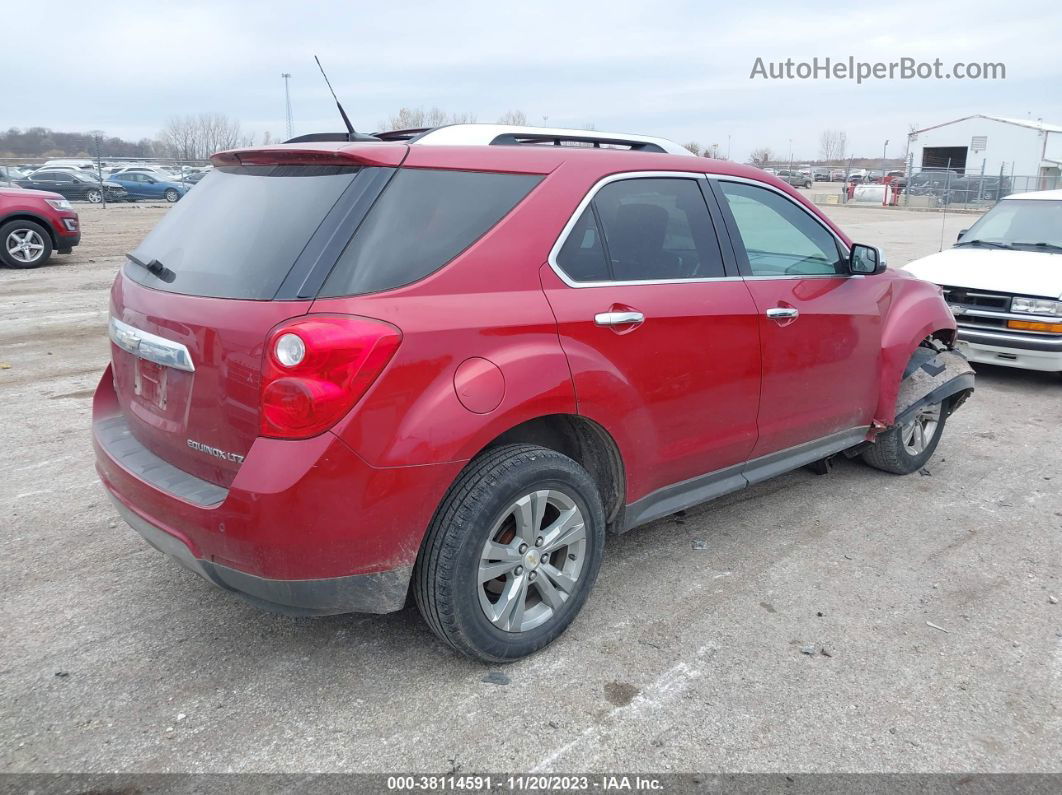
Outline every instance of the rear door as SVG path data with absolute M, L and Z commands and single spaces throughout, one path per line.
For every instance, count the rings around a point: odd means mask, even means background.
M 881 309 L 888 281 L 849 275 L 846 249 L 827 226 L 786 194 L 765 184 L 721 178 L 711 180 L 723 209 L 741 269 L 756 304 L 762 350 L 763 376 L 757 425 L 760 437 L 751 455 L 755 458 L 870 424 L 878 395 L 878 366 L 881 343 Z
M 620 437 L 628 469 L 628 502 L 632 502 L 659 488 L 744 463 L 755 443 L 760 361 L 755 307 L 743 280 L 727 270 L 702 185 L 704 178 L 682 174 L 663 176 L 622 175 L 599 184 L 569 225 L 542 272 L 544 290 L 556 316 L 562 344 L 571 366 L 580 413 L 596 420 Z

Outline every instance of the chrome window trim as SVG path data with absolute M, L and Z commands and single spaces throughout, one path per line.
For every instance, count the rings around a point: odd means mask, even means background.
M 148 360 L 161 365 L 189 372 L 195 372 L 194 364 L 186 346 L 157 335 L 138 329 L 111 316 L 109 323 L 108 333 L 110 340 L 118 347 L 139 358 Z
M 847 257 L 851 255 L 850 247 L 838 236 L 836 232 L 802 204 L 793 200 L 791 196 L 784 191 L 772 185 L 754 179 L 721 174 L 705 174 L 706 178 L 719 182 L 724 181 L 743 183 L 766 189 L 777 194 L 799 209 L 834 238 Z M 770 279 L 793 278 L 787 276 L 749 276 L 748 279 Z M 863 276 L 863 274 L 834 274 L 825 276 L 829 278 L 842 278 L 858 276 Z M 797 276 L 797 278 L 815 278 L 822 275 L 809 275 L 807 276 Z
M 710 277 L 677 279 L 610 281 L 576 281 L 571 279 L 558 264 L 557 258 L 572 230 L 586 208 L 602 188 L 610 183 L 626 179 L 649 178 L 682 178 L 694 180 L 711 179 L 744 183 L 770 190 L 781 196 L 797 207 L 833 237 L 846 256 L 850 256 L 850 248 L 834 230 L 825 224 L 805 207 L 783 191 L 759 180 L 722 174 L 676 171 L 636 171 L 616 173 L 603 178 L 594 184 L 579 204 L 563 228 L 548 257 L 548 263 L 553 271 L 567 286 L 575 288 L 592 288 L 614 286 L 632 286 L 674 284 L 690 284 L 720 282 L 810 279 L 865 279 L 865 274 L 832 274 L 737 276 Z M 713 218 L 713 222 L 723 220 Z
M 573 228 L 587 207 L 602 188 L 611 183 L 623 180 L 643 178 L 680 178 L 692 180 L 696 182 L 706 178 L 705 173 L 678 171 L 636 171 L 616 173 L 605 177 L 595 183 L 581 201 L 563 228 L 556 242 L 550 251 L 547 262 L 556 274 L 567 286 L 575 288 L 586 288 L 675 284 L 689 284 L 719 282 L 742 281 L 742 276 L 701 277 L 697 278 L 610 281 L 576 281 L 571 279 L 558 264 L 557 258 Z M 706 212 L 710 212 L 706 205 Z

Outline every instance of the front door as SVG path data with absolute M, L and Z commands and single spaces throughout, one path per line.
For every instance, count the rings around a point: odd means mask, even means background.
M 763 376 L 758 422 L 759 438 L 751 457 L 756 458 L 871 424 L 878 395 L 878 366 L 881 344 L 881 310 L 887 281 L 849 274 L 846 251 L 831 231 L 807 209 L 772 187 L 722 178 L 713 181 L 729 225 L 739 264 L 758 310 L 762 350 Z
M 604 184 L 585 208 L 542 274 L 543 287 L 557 319 L 560 339 L 570 364 L 580 413 L 600 423 L 617 437 L 627 468 L 627 501 L 632 502 L 663 487 L 745 463 L 755 442 L 760 370 L 757 320 L 751 296 L 743 281 L 725 268 L 713 220 L 701 188 L 704 178 L 690 177 L 623 177 Z

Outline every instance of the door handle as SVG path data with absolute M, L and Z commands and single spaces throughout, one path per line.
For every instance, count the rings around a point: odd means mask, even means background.
M 611 311 L 595 314 L 594 321 L 596 325 L 607 327 L 632 324 L 636 324 L 644 322 L 644 314 L 636 311 Z
M 790 307 L 779 307 L 766 310 L 766 316 L 771 319 L 794 319 L 798 317 L 799 313 L 798 309 Z

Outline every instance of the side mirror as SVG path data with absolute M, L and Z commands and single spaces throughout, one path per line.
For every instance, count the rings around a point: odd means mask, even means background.
M 960 230 L 957 236 L 956 242 L 957 242 L 961 241 L 964 236 L 969 230 L 970 229 L 963 229 L 961 230 Z
M 863 275 L 875 275 L 883 272 L 886 267 L 886 261 L 882 252 L 878 247 L 857 243 L 852 245 L 849 261 L 849 269 L 852 274 Z

